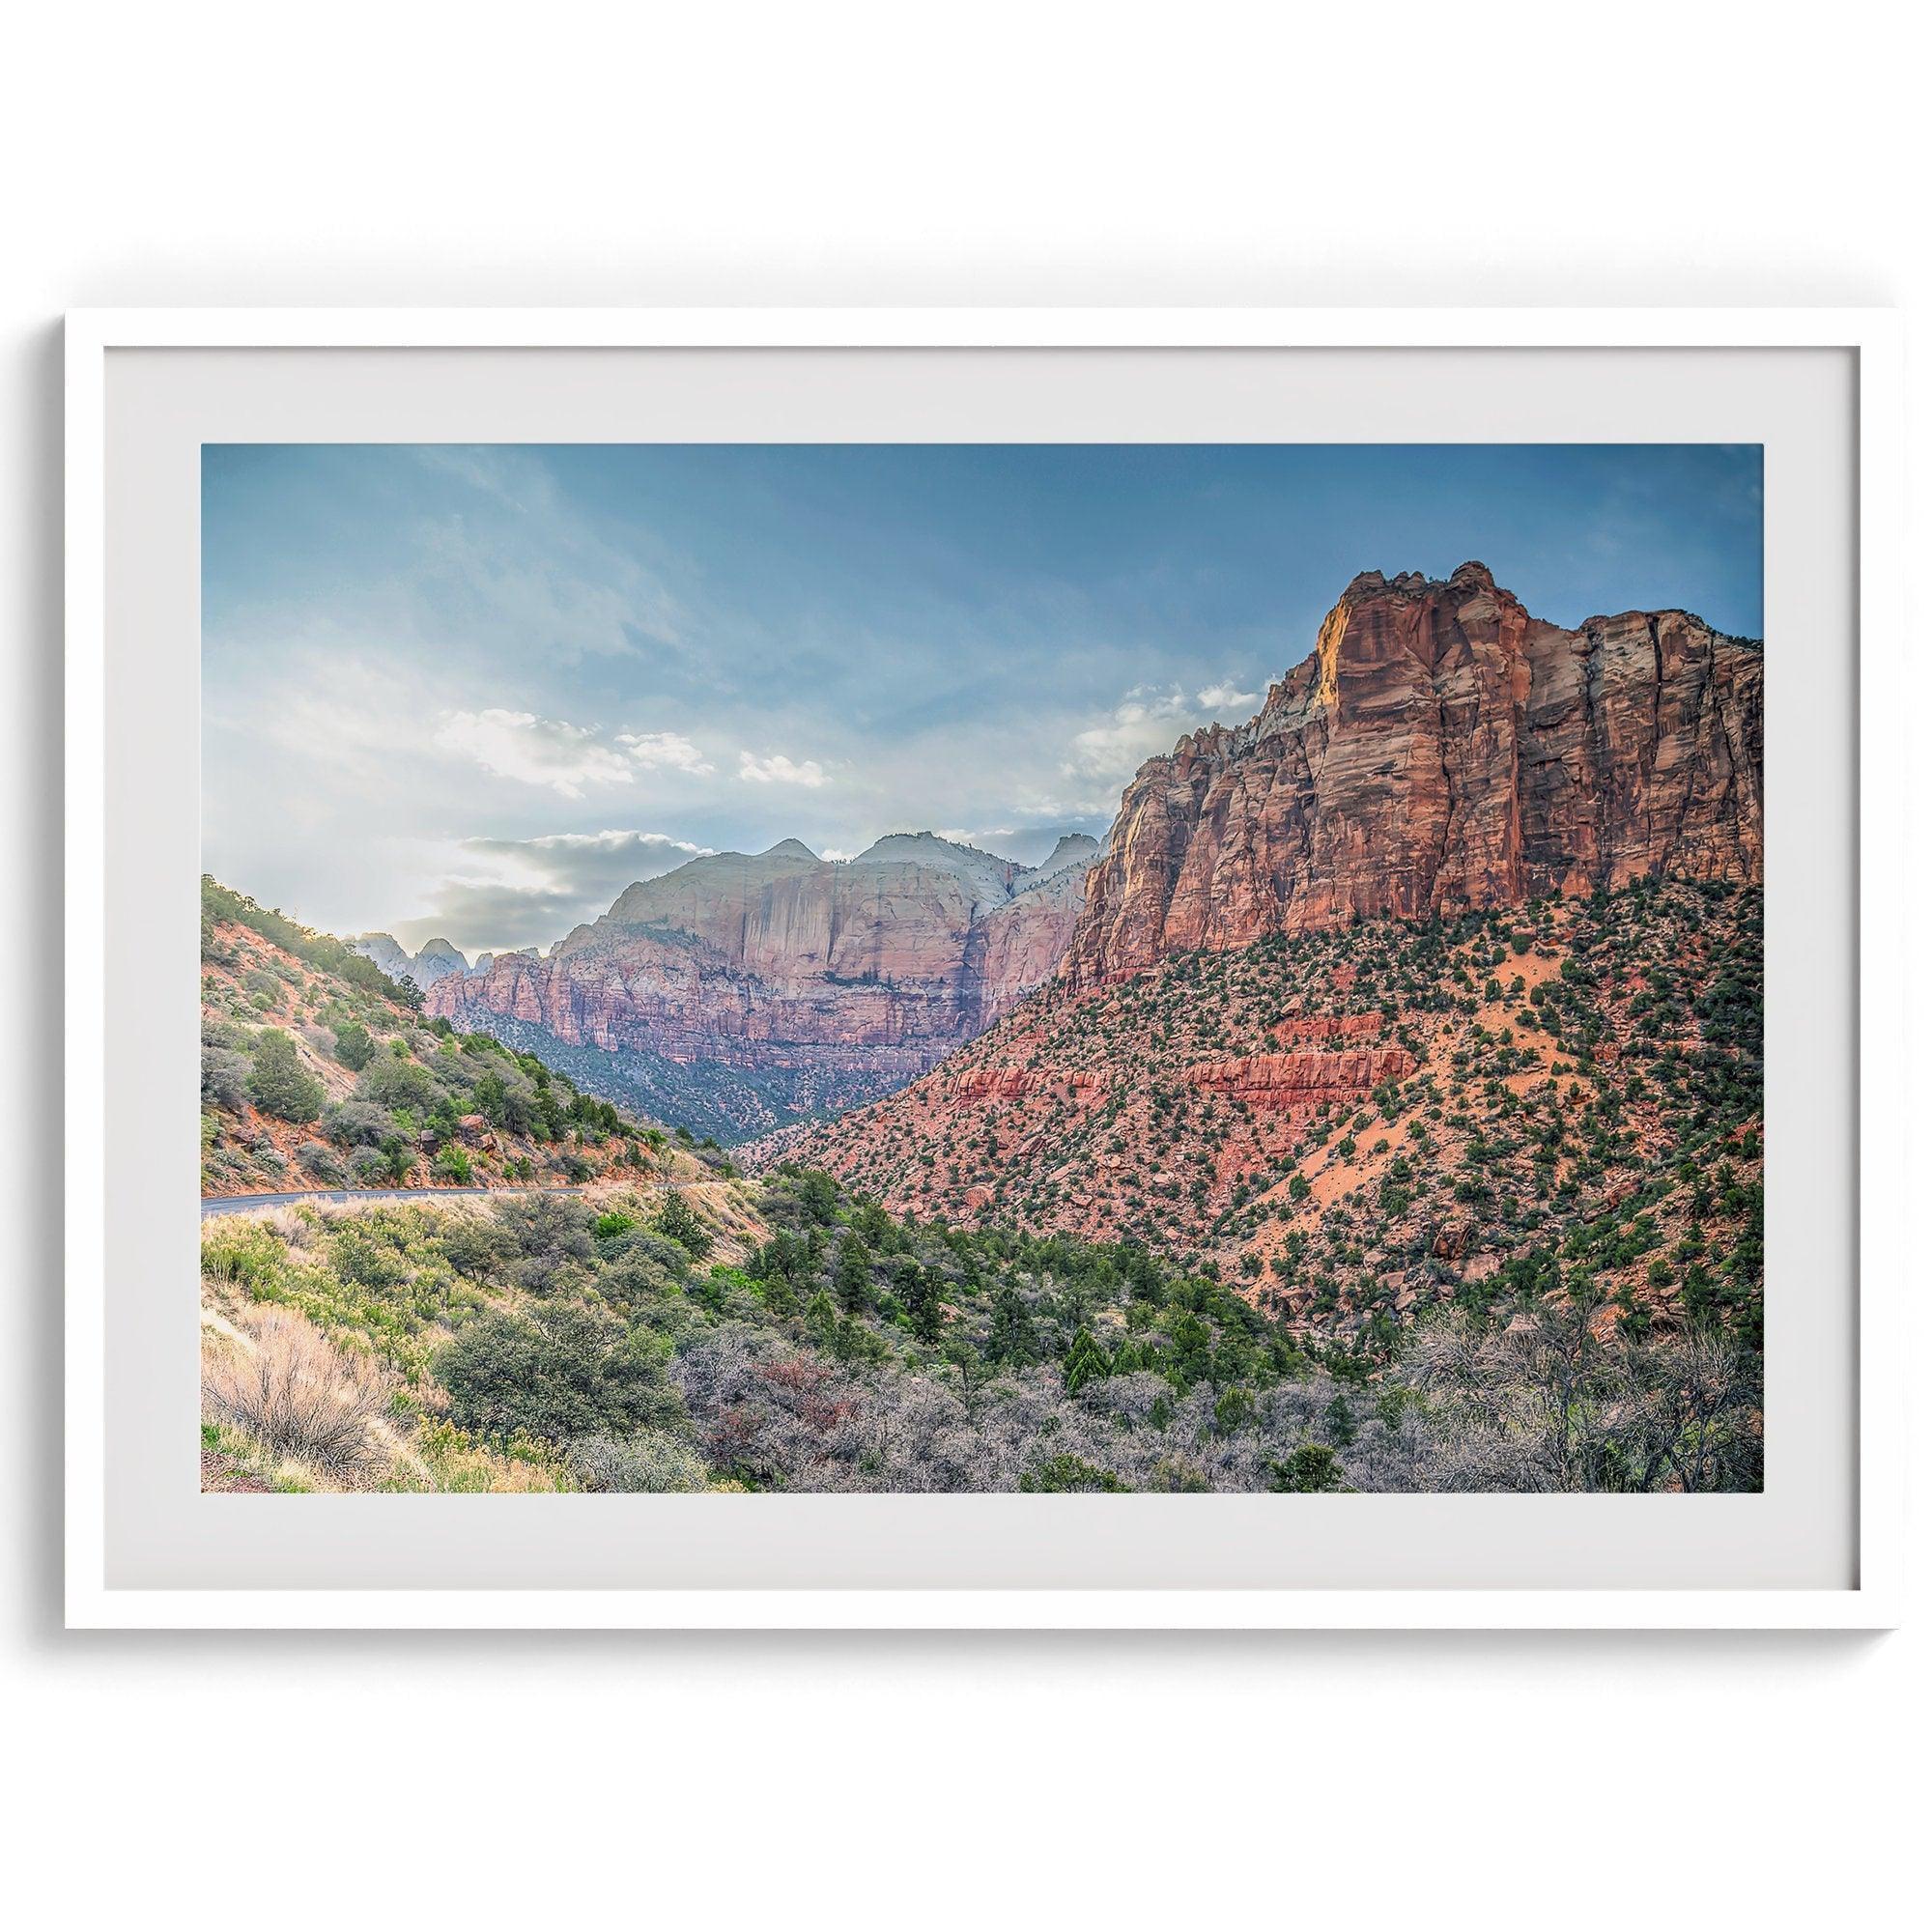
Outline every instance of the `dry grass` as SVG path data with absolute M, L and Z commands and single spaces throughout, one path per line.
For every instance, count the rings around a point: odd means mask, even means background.
M 373 1435 L 386 1406 L 387 1389 L 374 1366 L 342 1353 L 301 1317 L 275 1309 L 249 1320 L 233 1342 L 217 1334 L 203 1337 L 202 1394 L 205 1419 L 238 1429 L 271 1456 L 297 1461 L 337 1481 L 352 1480 L 384 1458 Z

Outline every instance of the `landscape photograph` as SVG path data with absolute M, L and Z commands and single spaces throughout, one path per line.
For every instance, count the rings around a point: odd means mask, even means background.
M 1755 444 L 205 445 L 202 458 L 201 1488 L 223 1493 L 1695 1493 L 1761 1491 L 1764 1465 L 1763 459 Z

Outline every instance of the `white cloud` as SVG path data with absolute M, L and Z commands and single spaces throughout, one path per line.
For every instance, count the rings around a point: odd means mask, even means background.
M 1210 721 L 1216 713 L 1243 713 L 1256 704 L 1260 694 L 1241 692 L 1232 681 L 1224 680 L 1199 689 L 1190 696 L 1178 683 L 1162 687 L 1144 685 L 1129 690 L 1104 722 L 1076 732 L 1061 771 L 1064 777 L 1123 786 L 1148 757 L 1169 752 L 1188 729 Z M 1090 810 L 1112 810 L 1114 806 L 1095 807 L 1084 801 Z
M 435 740 L 440 747 L 469 756 L 494 774 L 536 786 L 547 786 L 571 799 L 582 799 L 586 784 L 630 783 L 634 775 L 627 757 L 601 742 L 590 728 L 526 712 L 488 709 L 478 712 L 458 711 L 447 715 Z
M 588 864 L 607 866 L 611 861 L 624 862 L 634 858 L 661 859 L 675 855 L 678 859 L 708 855 L 711 849 L 663 833 L 629 830 L 609 830 L 592 833 L 549 834 L 523 839 L 475 838 L 464 841 L 465 851 L 528 862 L 544 872 L 558 876 L 581 872 Z
M 716 770 L 691 740 L 675 732 L 636 733 L 619 732 L 616 741 L 638 765 L 646 769 L 671 768 L 696 776 L 709 776 Z
M 1238 690 L 1232 681 L 1210 685 L 1199 691 L 1197 696 L 1200 706 L 1209 711 L 1225 710 L 1234 711 L 1244 711 L 1257 704 L 1260 698 L 1260 693 L 1245 693 Z
M 781 753 L 759 757 L 748 751 L 740 751 L 739 777 L 741 781 L 765 784 L 777 783 L 791 784 L 815 789 L 827 783 L 827 774 L 819 762 L 809 759 L 796 762 Z
M 711 849 L 663 833 L 616 829 L 588 833 L 551 834 L 523 838 L 472 838 L 462 840 L 444 861 L 450 869 L 429 895 L 433 910 L 396 923 L 395 934 L 413 950 L 430 936 L 447 936 L 465 952 L 503 951 L 533 944 L 548 945 L 573 927 L 602 915 L 628 885 L 657 876 Z
M 1067 777 L 1124 782 L 1147 757 L 1171 748 L 1179 734 L 1176 725 L 1189 715 L 1192 708 L 1178 686 L 1162 690 L 1142 686 L 1127 693 L 1104 724 L 1077 732 L 1063 772 Z

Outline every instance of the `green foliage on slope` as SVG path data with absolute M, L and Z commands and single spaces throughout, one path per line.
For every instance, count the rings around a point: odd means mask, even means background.
M 446 1019 L 423 1020 L 414 988 L 394 983 L 364 958 L 211 880 L 203 881 L 203 1192 L 214 1195 L 317 1187 L 521 1183 L 551 1178 L 579 1181 L 651 1168 L 667 1136 L 545 1065 L 484 1035 L 458 1034 Z
M 1756 1355 L 1717 1321 L 1669 1336 L 1601 1332 L 1587 1294 L 1533 1299 L 1502 1321 L 1446 1310 L 1380 1358 L 1310 1343 L 1221 1282 L 1178 1270 L 1139 1247 L 898 1219 L 810 1170 L 790 1170 L 763 1185 L 724 1183 L 715 1199 L 626 1190 L 592 1204 L 560 1194 L 448 1208 L 418 1203 L 211 1224 L 204 1240 L 205 1292 L 238 1324 L 260 1307 L 293 1311 L 344 1350 L 373 1357 L 390 1379 L 398 1450 L 376 1486 L 435 1487 L 438 1455 L 517 1486 L 690 1488 L 798 1491 L 1105 1492 L 1752 1489 L 1762 1480 Z

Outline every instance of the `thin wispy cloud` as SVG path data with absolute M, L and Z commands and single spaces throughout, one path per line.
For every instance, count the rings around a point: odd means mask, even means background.
M 1061 772 L 1067 777 L 1125 782 L 1148 757 L 1169 750 L 1201 708 L 1191 704 L 1178 687 L 1158 690 L 1144 686 L 1132 690 L 1117 703 L 1107 721 L 1077 732 Z
M 526 712 L 490 709 L 479 712 L 459 711 L 446 715 L 435 737 L 438 746 L 471 758 L 486 771 L 524 784 L 550 787 L 566 799 L 582 799 L 587 787 L 633 782 L 633 767 L 622 752 L 611 749 L 589 728 Z

